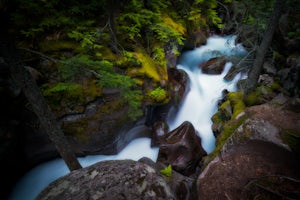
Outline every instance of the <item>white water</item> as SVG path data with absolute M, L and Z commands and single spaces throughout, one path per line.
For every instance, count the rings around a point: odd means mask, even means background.
M 42 190 L 48 186 L 48 184 L 60 177 L 69 173 L 69 171 L 66 165 L 62 159 L 56 159 L 51 161 L 44 163 L 34 168 L 30 171 L 18 182 L 13 191 L 9 199 L 12 200 L 33 200 Z M 139 138 L 134 140 L 123 149 L 119 154 L 115 155 L 107 156 L 103 155 L 89 156 L 83 158 L 79 158 L 80 164 L 84 167 L 86 167 L 100 161 L 107 160 L 120 160 L 127 159 L 138 160 L 143 157 L 147 157 L 151 159 L 155 162 L 157 158 L 158 152 L 158 148 L 150 148 L 151 140 L 148 138 Z
M 215 139 L 211 130 L 211 116 L 215 113 L 217 108 L 216 104 L 221 95 L 222 89 L 227 89 L 231 91 L 235 90 L 236 83 L 241 76 L 237 76 L 232 82 L 226 82 L 222 79 L 230 68 L 231 64 L 227 63 L 224 72 L 220 75 L 208 75 L 202 74 L 198 67 L 199 63 L 220 55 L 236 55 L 245 53 L 243 49 L 240 45 L 234 45 L 234 36 L 224 37 L 214 37 L 209 38 L 206 45 L 189 52 L 184 53 L 181 57 L 178 67 L 186 71 L 190 79 L 191 85 L 191 90 L 187 95 L 178 112 L 176 117 L 169 117 L 168 122 L 171 130 L 179 126 L 184 121 L 190 121 L 198 131 L 202 140 L 202 146 L 209 154 L 214 148 Z M 16 185 L 9 199 L 12 200 L 32 200 L 50 183 L 60 177 L 70 172 L 62 159 L 57 159 L 42 164 L 29 171 Z M 102 155 L 79 158 L 79 161 L 83 167 L 88 166 L 100 161 L 107 160 L 115 160 L 130 159 L 137 160 L 143 157 L 148 157 L 154 161 L 156 161 L 158 153 L 158 148 L 150 148 L 150 138 L 140 138 L 134 140 L 124 149 L 117 155 L 108 156 Z
M 186 96 L 175 117 L 170 115 L 175 112 L 170 112 L 168 119 L 168 123 L 171 130 L 175 129 L 185 121 L 191 122 L 200 135 L 203 148 L 209 153 L 212 152 L 215 147 L 215 139 L 211 127 L 212 123 L 211 118 L 213 114 L 217 111 L 217 101 L 221 98 L 223 89 L 227 89 L 229 91 L 235 91 L 237 81 L 241 78 L 241 74 L 237 75 L 232 81 L 228 81 L 222 80 L 232 65 L 230 62 L 226 63 L 224 71 L 219 75 L 211 75 L 203 74 L 199 68 L 199 64 L 208 60 L 213 57 L 237 55 L 242 56 L 245 52 L 244 48 L 240 45 L 235 45 L 235 36 L 222 37 L 214 36 L 207 39 L 207 45 L 201 47 L 183 54 L 179 60 L 177 68 L 182 69 L 188 74 L 190 85 L 190 90 Z

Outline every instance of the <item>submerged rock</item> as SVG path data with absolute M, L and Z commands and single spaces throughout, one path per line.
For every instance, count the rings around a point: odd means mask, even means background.
M 203 73 L 208 74 L 221 74 L 223 72 L 225 65 L 227 61 L 224 57 L 215 57 L 210 59 L 206 62 L 200 64 L 199 66 L 202 70 Z
M 156 173 L 156 170 L 148 165 L 143 163 L 130 160 L 124 160 L 120 161 L 106 161 L 95 164 L 86 168 L 74 171 L 50 184 L 45 190 L 40 193 L 37 199 L 49 200 L 52 199 L 95 199 L 109 200 L 126 199 L 153 199 L 170 200 L 175 198 L 173 193 L 161 175 Z
M 198 135 L 197 135 L 193 126 L 191 123 L 186 121 L 180 126 L 174 130 L 170 132 L 165 135 L 159 149 L 158 162 L 162 162 L 166 165 L 171 165 L 177 171 L 185 175 L 189 175 L 193 174 L 196 170 L 198 164 L 202 157 L 206 155 L 205 151 L 201 145 L 201 140 Z

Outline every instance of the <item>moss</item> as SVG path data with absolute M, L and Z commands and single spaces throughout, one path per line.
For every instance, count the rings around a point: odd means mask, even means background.
M 219 123 L 224 121 L 223 117 L 222 119 L 222 115 L 221 111 L 216 112 L 214 115 L 213 115 L 211 119 L 212 119 L 213 123 Z
M 132 77 L 147 77 L 151 79 L 156 82 L 161 82 L 159 81 L 167 80 L 167 75 L 166 62 L 163 60 L 162 62 L 161 55 L 162 51 L 154 52 L 154 54 L 159 54 L 160 58 L 155 60 L 151 57 L 142 49 L 139 49 L 135 52 L 133 52 L 133 55 L 136 60 L 136 62 L 139 66 L 138 67 L 133 65 L 128 69 L 128 75 Z
M 83 83 L 83 87 L 82 90 L 85 101 L 81 103 L 86 103 L 95 100 L 97 97 L 102 96 L 102 87 L 98 85 L 96 80 L 87 80 Z
M 171 18 L 167 15 L 164 15 L 163 18 L 163 22 L 167 25 L 171 27 L 172 29 L 176 30 L 182 35 L 184 35 L 186 33 L 186 29 L 181 23 L 177 22 L 176 22 Z
M 226 142 L 228 140 L 238 127 L 242 125 L 242 124 L 247 118 L 245 115 L 237 120 L 233 119 L 229 121 L 224 125 L 222 133 L 221 133 L 217 139 L 216 144 L 216 146 L 213 152 L 208 155 L 208 159 L 203 168 L 204 169 L 210 161 L 212 161 L 220 152 L 222 148 Z
M 237 115 L 244 111 L 246 107 L 243 101 L 243 93 L 241 92 L 230 92 L 232 93 L 228 93 L 228 97 L 231 103 L 232 109 L 233 107 L 233 112 L 232 119 L 234 119 L 238 116 Z
M 270 89 L 273 91 L 277 91 L 276 90 L 280 89 L 281 86 L 280 85 L 278 82 L 274 82 L 270 85 Z
M 296 130 L 286 129 L 287 130 L 283 130 L 283 134 L 282 136 L 283 140 L 291 149 L 293 151 L 299 154 L 300 154 L 300 132 Z
M 224 104 L 223 102 L 219 108 L 220 111 L 222 115 L 221 114 L 223 121 L 226 120 L 226 121 L 230 119 L 231 119 L 232 115 L 232 109 L 231 102 L 228 100 L 224 102 Z
M 262 103 L 262 94 L 257 90 L 255 90 L 251 92 L 245 97 L 245 104 L 248 106 L 258 105 Z
M 48 85 L 44 85 L 43 87 L 48 89 L 44 89 L 43 93 L 47 99 L 51 107 L 55 110 L 61 109 L 61 107 L 74 107 L 82 102 L 84 98 L 82 90 L 82 86 L 76 83 L 66 83 L 60 82 L 56 84 L 49 87 Z
M 155 104 L 164 104 L 168 103 L 170 99 L 168 95 L 167 91 L 160 87 L 159 87 L 155 89 L 150 92 L 148 96 L 150 97 L 152 103 L 153 102 Z
M 71 136 L 75 137 L 78 141 L 85 142 L 89 142 L 87 141 L 91 138 L 86 134 L 85 133 L 87 129 L 87 118 L 86 120 L 85 118 L 78 121 L 72 122 L 68 122 L 62 125 L 62 128 L 65 134 Z
M 124 106 L 124 102 L 120 99 L 114 101 L 110 101 L 106 103 L 102 106 L 100 107 L 99 112 L 102 113 L 106 113 L 106 114 L 116 111 L 121 110 Z

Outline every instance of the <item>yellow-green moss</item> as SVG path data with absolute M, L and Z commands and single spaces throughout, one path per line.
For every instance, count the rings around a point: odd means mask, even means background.
M 177 22 L 176 22 L 171 18 L 167 15 L 164 15 L 163 18 L 163 22 L 167 25 L 171 27 L 173 29 L 177 31 L 182 35 L 184 35 L 186 33 L 186 29 L 181 23 Z
M 244 111 L 246 107 L 243 101 L 243 93 L 241 92 L 230 92 L 232 93 L 228 93 L 228 97 L 231 103 L 232 109 L 233 107 L 233 112 L 232 119 L 235 119 L 237 115 Z
M 128 75 L 132 77 L 147 77 L 151 79 L 156 82 L 159 82 L 163 80 L 167 81 L 167 72 L 166 65 L 161 65 L 161 63 L 157 62 L 150 57 L 147 53 L 140 49 L 133 53 L 133 54 L 137 61 L 137 63 L 141 63 L 139 67 L 132 67 L 128 69 Z
M 208 155 L 208 158 L 206 163 L 205 164 L 204 168 L 206 167 L 208 163 L 214 159 L 220 152 L 222 148 L 228 139 L 235 131 L 247 118 L 248 117 L 244 116 L 238 119 L 237 120 L 233 119 L 229 121 L 224 125 L 223 130 L 219 137 L 217 138 L 216 142 L 216 146 L 213 152 Z
M 157 88 L 151 91 L 150 92 L 148 95 L 149 96 L 152 103 L 157 104 L 164 104 L 168 103 L 170 99 L 167 91 L 160 87 Z

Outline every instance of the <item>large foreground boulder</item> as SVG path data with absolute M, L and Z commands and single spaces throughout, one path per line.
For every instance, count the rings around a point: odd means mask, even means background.
M 95 200 L 97 199 L 106 200 L 137 199 L 159 199 L 164 200 L 175 199 L 174 195 L 169 187 L 161 175 L 157 173 L 155 169 L 144 163 L 130 160 L 124 160 L 120 161 L 108 161 L 100 162 L 84 169 L 74 171 L 50 184 L 45 190 L 40 193 L 37 199 L 44 200 L 48 200 L 52 199 L 58 200 L 91 199 Z
M 216 157 L 206 168 L 198 178 L 197 184 L 198 192 L 198 199 L 204 200 L 219 199 L 300 199 L 300 171 L 300 156 L 269 142 L 260 141 L 256 140 L 252 140 L 242 145 L 237 145 L 233 147 L 228 151 L 220 156 Z

